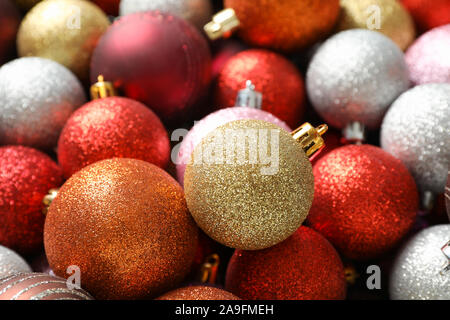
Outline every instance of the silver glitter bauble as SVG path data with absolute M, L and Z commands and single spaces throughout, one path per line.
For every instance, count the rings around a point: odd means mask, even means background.
M 450 269 L 444 270 L 448 264 L 449 260 L 444 253 L 443 248 L 450 239 L 450 224 L 433 226 L 423 230 L 408 241 L 400 251 L 391 270 L 390 282 L 389 287 L 391 299 L 398 300 L 450 300 Z
M 394 42 L 387 37 L 378 32 L 360 29 L 354 29 L 341 32 L 330 38 L 320 47 L 313 57 L 307 72 L 306 82 L 308 95 L 316 111 L 325 119 L 328 124 L 338 128 L 343 128 L 353 122 L 358 122 L 370 128 L 377 128 L 380 123 L 385 112 L 391 103 L 404 91 L 409 88 L 409 76 L 403 53 Z
M 447 176 L 447 172 L 450 161 L 450 84 L 428 84 L 417 86 L 401 95 L 393 104 L 383 120 L 381 132 L 381 147 L 404 162 L 414 177 L 418 186 L 421 191 L 430 191 L 436 193 L 444 192 Z
M 0 278 L 12 275 L 17 273 L 30 272 L 32 271 L 30 267 L 24 259 L 15 252 L 8 248 L 0 245 Z
M 63 66 L 51 60 L 35 57 L 24 57 L 12 61 L 0 67 L 0 144 L 18 144 L 43 149 L 48 149 L 55 146 L 60 132 L 66 121 L 74 110 L 86 102 L 86 98 L 81 84 L 72 72 Z
M 137 12 L 152 10 L 158 10 L 162 12 L 173 14 L 182 17 L 196 26 L 199 30 L 203 31 L 203 26 L 211 19 L 212 13 L 212 6 L 210 0 L 121 0 L 120 2 L 119 13 L 121 16 Z

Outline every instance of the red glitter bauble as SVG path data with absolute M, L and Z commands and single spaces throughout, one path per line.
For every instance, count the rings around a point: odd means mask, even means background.
M 285 122 L 291 127 L 297 127 L 304 112 L 305 95 L 304 82 L 300 73 L 292 63 L 282 56 L 266 50 L 258 49 L 249 49 L 241 52 L 233 56 L 225 65 L 219 75 L 215 91 L 215 103 L 218 107 L 223 108 L 235 106 L 236 97 L 239 90 L 244 89 L 246 80 L 251 80 L 255 86 L 255 90 L 263 93 L 262 106 L 262 110 L 269 112 Z
M 307 223 L 316 230 L 323 234 L 335 247 L 348 257 L 354 259 L 368 259 L 376 257 L 386 252 L 398 243 L 413 225 L 418 209 L 418 193 L 414 180 L 402 162 L 378 147 L 367 145 L 350 145 L 336 149 L 325 156 L 314 165 L 315 189 L 313 204 L 307 219 Z
M 42 200 L 51 188 L 59 187 L 62 182 L 62 174 L 60 169 L 55 162 L 46 155 L 37 150 L 26 147 L 18 146 L 8 146 L 0 148 L 0 244 L 10 248 L 23 254 L 29 254 L 41 248 L 43 237 L 43 229 L 45 217 L 42 212 L 43 206 Z
M 114 16 L 118 16 L 119 12 L 119 8 L 120 0 L 92 0 L 92 2 L 93 2 L 103 10 L 106 14 Z
M 407 8 L 413 17 L 417 25 L 422 31 L 426 31 L 433 28 L 450 23 L 450 0 L 402 0 L 403 5 Z
M 260 300 L 318 300 L 345 299 L 346 293 L 346 285 L 343 264 L 338 254 L 331 244 L 320 234 L 309 228 L 302 226 L 290 237 L 281 243 L 270 248 L 256 251 L 248 251 L 236 250 L 229 263 L 226 275 L 226 290 L 227 290 L 243 299 Z
M 66 178 L 87 165 L 100 160 L 116 157 L 125 158 L 133 158 L 147 161 L 163 168 L 167 165 L 169 160 L 170 146 L 167 132 L 158 117 L 144 105 L 131 99 L 120 97 L 110 97 L 108 98 L 94 100 L 86 104 L 71 115 L 62 131 L 58 143 L 58 159 Z
M 173 124 L 185 121 L 195 103 L 206 94 L 211 75 L 211 58 L 209 48 L 206 40 L 196 28 L 181 18 L 156 11 L 147 11 L 124 16 L 115 21 L 101 38 L 93 54 L 91 62 L 91 81 L 96 82 L 97 76 L 101 74 L 109 81 L 113 82 L 115 86 L 122 90 L 126 96 L 142 102 L 154 110 L 165 123 Z
M 16 7 L 11 0 L 0 0 L 0 61 L 0 65 L 7 61 L 13 54 L 15 50 L 16 44 L 16 35 L 20 24 L 21 18 L 19 11 Z

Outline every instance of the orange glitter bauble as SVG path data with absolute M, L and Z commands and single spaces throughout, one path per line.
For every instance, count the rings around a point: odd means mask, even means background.
M 328 35 L 332 30 L 337 20 L 340 11 L 339 0 L 285 0 L 281 1 L 267 0 L 255 0 L 251 1 L 235 0 L 224 0 L 225 7 L 234 9 L 240 22 L 239 35 L 247 42 L 252 45 L 269 48 L 286 52 L 290 52 L 304 48 L 318 41 Z
M 163 170 L 149 163 L 140 160 L 121 158 L 115 158 L 97 162 L 84 168 L 75 174 L 64 184 L 51 204 L 46 219 L 44 231 L 45 250 L 51 269 L 59 276 L 68 277 L 67 268 L 72 265 L 79 266 L 81 273 L 81 285 L 98 299 L 128 299 L 151 298 L 174 287 L 188 274 L 197 248 L 198 230 L 187 209 L 183 191 L 180 185 Z
M 156 299 L 158 300 L 239 300 L 241 299 L 227 291 L 217 288 L 210 286 L 190 286 L 188 287 L 180 288 L 169 292 Z

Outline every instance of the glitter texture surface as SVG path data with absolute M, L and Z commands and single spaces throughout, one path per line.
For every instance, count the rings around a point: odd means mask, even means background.
M 234 0 L 224 0 L 224 6 L 235 10 L 237 16 L 240 21 L 239 35 L 248 43 L 255 46 L 265 47 L 286 52 L 290 52 L 304 48 L 314 43 L 327 35 L 332 29 L 339 15 L 339 0 L 285 0 L 281 1 L 265 0 L 254 0 L 250 1 Z
M 179 150 L 177 161 L 177 179 L 183 187 L 184 181 L 184 175 L 186 166 L 196 145 L 198 145 L 205 136 L 216 128 L 229 122 L 237 120 L 248 119 L 263 120 L 274 124 L 290 132 L 291 130 L 285 123 L 269 113 L 258 109 L 243 107 L 232 107 L 230 108 L 222 109 L 210 114 L 195 124 L 183 140 Z
M 213 239 L 229 247 L 250 250 L 257 250 L 272 246 L 284 240 L 295 232 L 307 216 L 313 197 L 314 181 L 311 164 L 300 146 L 288 132 L 273 124 L 259 120 L 237 120 L 224 125 L 212 131 L 194 150 L 194 155 L 202 150 L 214 150 L 223 146 L 215 136 L 220 135 L 226 136 L 228 132 L 236 133 L 237 141 L 244 141 L 245 136 L 240 136 L 239 130 L 266 130 L 267 136 L 271 137 L 270 129 L 279 134 L 277 142 L 269 138 L 262 144 L 258 144 L 257 153 L 265 148 L 276 155 L 278 162 L 278 168 L 275 174 L 262 174 L 261 169 L 271 166 L 260 159 L 252 163 L 249 156 L 253 154 L 250 147 L 245 147 L 245 159 L 240 163 L 236 161 L 220 163 L 209 163 L 205 161 L 198 163 L 193 162 L 193 156 L 186 168 L 184 186 L 189 210 L 199 226 Z M 231 154 L 237 157 L 237 146 Z M 227 143 L 234 144 L 230 138 Z M 251 144 L 248 139 L 245 146 Z
M 308 95 L 315 109 L 329 124 L 338 128 L 344 128 L 347 124 L 357 121 L 371 128 L 377 128 L 380 124 L 386 110 L 397 97 L 409 87 L 409 76 L 403 53 L 390 39 L 378 32 L 360 29 L 355 29 L 341 32 L 330 38 L 320 47 L 310 63 L 307 73 L 307 87 Z
M 209 286 L 190 286 L 188 287 L 180 288 L 167 293 L 159 297 L 157 300 L 241 300 L 238 297 L 224 290 L 217 288 Z
M 342 30 L 359 28 L 368 29 L 368 26 L 374 28 L 373 30 L 379 31 L 390 38 L 404 51 L 413 41 L 415 37 L 415 29 L 413 20 L 408 11 L 396 0 L 341 0 L 341 12 L 338 24 L 338 30 Z M 373 5 L 379 7 L 379 29 L 378 29 L 376 17 L 377 11 L 375 11 Z
M 50 276 L 46 274 L 38 273 L 21 273 L 0 279 L 0 300 L 93 300 L 92 295 L 81 289 L 69 289 L 67 285 L 66 280 L 58 277 Z
M 277 117 L 285 122 L 292 127 L 298 126 L 304 112 L 305 96 L 304 82 L 302 76 L 293 64 L 288 60 L 282 56 L 266 50 L 255 49 L 251 49 L 238 53 L 229 59 L 218 76 L 217 83 L 215 90 L 215 105 L 221 108 L 234 107 L 238 91 L 243 89 L 247 80 L 251 80 L 255 86 L 255 90 L 261 92 L 263 96 L 262 103 L 262 109 L 273 114 Z
M 65 123 L 73 111 L 84 103 L 86 99 L 82 86 L 75 76 L 67 69 L 61 65 L 50 60 L 34 57 L 15 59 L 0 68 L 0 144 L 18 144 L 30 146 L 42 149 L 49 149 L 55 146 L 59 135 Z
M 105 32 L 109 25 L 109 21 L 106 15 L 94 4 L 89 1 L 71 0 L 47 0 L 39 3 L 33 7 L 23 19 L 17 37 L 17 49 L 20 56 L 37 56 L 54 60 L 65 66 L 75 73 L 80 79 L 84 81 L 89 79 L 89 66 L 92 53 L 101 35 Z
M 42 203 L 43 198 L 51 188 L 59 187 L 62 182 L 62 174 L 60 168 L 46 155 L 36 150 L 29 148 L 20 146 L 0 147 L 0 244 L 10 248 L 23 254 L 31 253 L 42 247 L 42 237 L 44 222 L 44 217 L 42 213 L 43 204 Z
M 411 81 L 416 84 L 433 83 L 441 83 L 443 82 L 450 83 L 450 24 L 448 25 L 433 29 L 421 36 L 408 50 L 405 57 L 409 68 Z
M 179 16 L 190 22 L 200 30 L 203 30 L 203 26 L 211 20 L 212 12 L 212 6 L 210 0 L 122 0 L 120 3 L 120 10 L 119 8 L 120 15 L 125 15 L 137 12 L 152 10 L 157 10 Z
M 346 283 L 344 277 L 344 270 L 342 262 L 338 254 L 331 244 L 320 234 L 309 228 L 301 226 L 293 235 L 283 242 L 273 247 L 258 251 L 246 251 L 236 250 L 229 263 L 226 275 L 226 289 L 243 299 L 260 300 L 332 300 L 345 299 L 346 293 Z
M 450 84 L 424 84 L 411 89 L 398 98 L 389 110 L 383 121 L 381 133 L 381 144 L 384 149 L 401 160 L 408 168 L 414 177 L 419 188 L 423 191 L 431 191 L 439 194 L 444 191 L 450 159 Z
M 100 160 L 116 157 L 125 158 L 135 158 L 149 162 L 163 168 L 167 165 L 169 160 L 170 146 L 167 132 L 158 117 L 144 105 L 131 99 L 119 97 L 111 97 L 95 100 L 85 105 L 74 113 L 69 119 L 62 132 L 58 142 L 58 160 L 64 172 L 64 176 L 68 178 L 74 173 L 87 165 Z
M 197 247 L 197 236 L 198 230 L 188 211 L 182 189 L 176 181 L 160 168 L 140 160 L 115 158 L 101 161 L 86 167 L 72 176 L 61 188 L 57 196 L 50 206 L 45 223 L 44 236 L 45 250 L 51 269 L 58 275 L 67 277 L 66 270 L 69 265 L 80 266 L 82 287 L 99 299 L 127 299 L 150 298 L 170 289 L 183 279 L 190 269 Z
M 429 227 L 421 231 L 408 241 L 400 251 L 396 259 L 390 275 L 390 298 L 396 300 L 450 300 L 450 270 L 441 274 L 448 261 L 441 249 L 450 239 L 450 224 Z
M 323 235 L 342 253 L 352 259 L 370 259 L 384 253 L 397 244 L 413 225 L 418 207 L 418 193 L 413 179 L 405 166 L 398 160 L 380 148 L 368 145 L 350 145 L 333 150 L 318 161 L 314 166 L 314 175 L 316 183 L 314 201 L 307 220 L 308 224 Z
M 23 258 L 13 251 L 5 247 L 0 245 L 0 279 L 17 273 L 23 273 L 32 272 L 31 268 Z

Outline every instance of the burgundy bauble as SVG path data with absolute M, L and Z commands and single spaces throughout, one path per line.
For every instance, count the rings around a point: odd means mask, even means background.
M 7 61 L 14 54 L 16 45 L 16 35 L 20 24 L 21 18 L 19 11 L 15 5 L 11 0 L 0 0 L 0 65 Z
M 346 295 L 346 285 L 343 264 L 338 254 L 331 244 L 320 234 L 302 225 L 293 235 L 284 241 L 272 247 L 256 251 L 248 251 L 236 250 L 229 263 L 226 275 L 226 290 L 227 290 L 243 299 L 262 300 L 321 300 L 344 299 Z
M 110 81 L 128 97 L 143 102 L 157 113 L 166 124 L 174 124 L 186 120 L 196 102 L 206 95 L 211 75 L 211 60 L 209 48 L 205 39 L 196 28 L 184 20 L 175 16 L 155 11 L 147 11 L 124 16 L 115 21 L 101 38 L 93 54 L 91 65 L 91 82 L 96 82 L 97 76 L 103 74 L 106 80 Z
M 82 168 L 97 161 L 115 157 L 140 159 L 164 168 L 169 160 L 170 146 L 167 132 L 159 119 L 153 112 L 140 102 L 131 99 L 120 97 L 111 97 L 107 98 L 94 100 L 86 104 L 72 114 L 62 131 L 58 143 L 58 160 L 63 170 L 66 179 Z
M 18 146 L 8 146 L 0 148 L 0 244 L 23 254 L 28 254 L 33 252 L 42 247 L 44 222 L 45 218 L 42 212 L 43 207 L 42 200 L 51 188 L 59 187 L 62 182 L 62 172 L 55 162 L 46 155 L 37 150 L 26 147 Z

